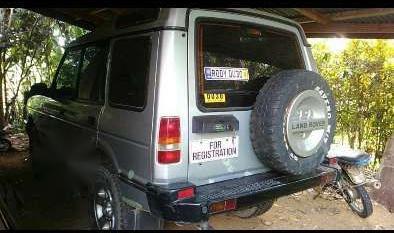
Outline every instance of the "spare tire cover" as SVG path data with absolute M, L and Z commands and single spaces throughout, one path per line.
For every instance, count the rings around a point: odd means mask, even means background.
M 327 153 L 332 142 L 336 124 L 335 105 L 332 93 L 328 86 L 327 82 L 318 74 L 314 72 L 305 70 L 288 70 L 279 72 L 271 77 L 262 88 L 256 98 L 256 102 L 253 110 L 251 114 L 250 127 L 252 145 L 257 156 L 264 164 L 278 171 L 290 174 L 298 175 L 311 172 L 317 168 Z

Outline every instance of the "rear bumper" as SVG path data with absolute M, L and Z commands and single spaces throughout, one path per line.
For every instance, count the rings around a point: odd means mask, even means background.
M 237 199 L 237 208 L 246 207 L 260 202 L 264 200 L 271 199 L 297 192 L 319 185 L 319 184 L 333 182 L 336 178 L 336 170 L 325 166 L 321 166 L 314 172 L 307 175 L 298 176 L 286 175 L 275 173 L 268 173 L 258 174 L 196 187 L 195 197 L 187 200 L 176 200 L 177 191 L 183 188 L 193 186 L 189 183 L 176 184 L 164 187 L 160 186 L 148 185 L 147 189 L 147 193 L 150 210 L 156 215 L 170 221 L 189 222 L 198 222 L 206 220 L 212 215 L 209 211 L 209 206 L 213 203 L 229 199 Z

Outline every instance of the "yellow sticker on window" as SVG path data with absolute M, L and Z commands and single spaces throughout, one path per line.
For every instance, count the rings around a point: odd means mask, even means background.
M 207 103 L 222 103 L 226 102 L 225 94 L 213 93 L 204 93 L 204 102 Z

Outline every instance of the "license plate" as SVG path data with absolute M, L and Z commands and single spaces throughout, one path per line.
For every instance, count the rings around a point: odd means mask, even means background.
M 204 67 L 204 75 L 206 80 L 223 80 L 244 81 L 248 81 L 249 79 L 249 73 L 247 68 L 243 68 L 225 67 Z
M 191 146 L 191 151 L 189 161 L 189 163 L 199 163 L 211 161 L 218 160 L 233 158 L 238 157 L 238 136 L 231 137 L 227 137 L 207 139 L 192 141 Z

